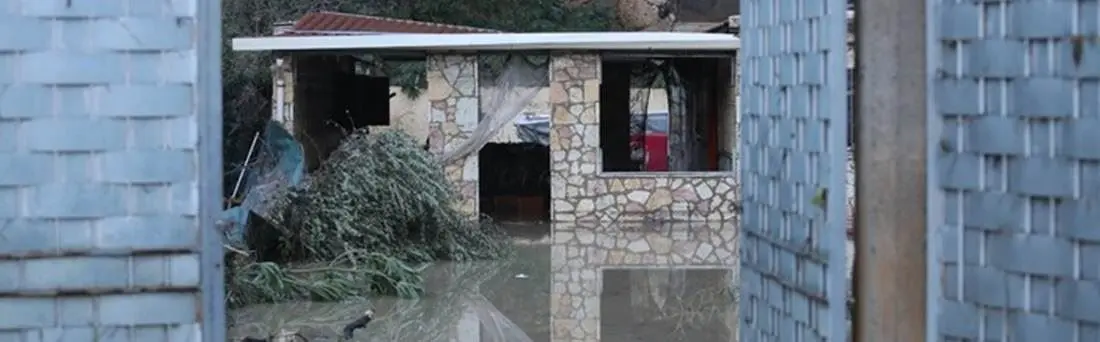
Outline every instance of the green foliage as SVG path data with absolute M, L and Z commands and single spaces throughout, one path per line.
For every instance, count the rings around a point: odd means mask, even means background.
M 303 185 L 282 190 L 273 196 L 269 214 L 272 225 L 265 231 L 250 228 L 249 234 L 264 234 L 262 239 L 248 238 L 254 252 L 242 255 L 230 263 L 230 301 L 237 306 L 250 303 L 299 299 L 330 300 L 374 294 L 416 297 L 422 293 L 423 280 L 421 274 L 424 265 L 436 260 L 469 261 L 506 257 L 512 251 L 507 238 L 495 225 L 478 223 L 455 208 L 457 194 L 446 178 L 442 167 L 435 158 L 400 130 L 371 134 L 360 131 L 352 133 L 317 172 Z

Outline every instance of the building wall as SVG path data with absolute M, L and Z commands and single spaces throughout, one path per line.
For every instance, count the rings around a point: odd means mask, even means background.
M 277 64 L 273 72 L 274 87 L 272 103 L 279 104 L 279 93 L 282 93 L 282 106 L 273 105 L 272 120 L 280 123 L 290 132 L 299 132 L 294 129 L 305 129 L 304 116 L 298 117 L 297 112 L 301 112 L 303 108 L 311 105 L 303 92 L 304 88 L 309 87 L 309 82 L 302 77 L 303 70 L 325 68 L 320 64 L 333 62 L 313 62 L 308 58 L 283 57 L 281 64 Z M 371 131 L 402 130 L 418 141 L 425 141 L 429 135 L 429 100 L 425 93 L 413 98 L 402 91 L 400 87 L 391 87 L 391 92 L 398 94 L 390 100 L 390 124 L 385 126 L 370 126 Z M 520 113 L 544 117 L 550 114 L 550 88 L 546 87 L 539 90 L 534 97 Z M 649 112 L 668 112 L 667 92 L 663 89 L 652 89 L 649 93 L 647 103 Z M 493 139 L 493 143 L 521 143 L 514 125 L 505 125 Z M 330 145 L 334 142 L 314 137 L 300 137 L 308 155 L 315 155 L 312 151 L 317 149 L 315 145 Z
M 598 58 L 592 62 L 579 55 L 570 55 L 587 64 L 571 63 L 572 57 L 559 56 L 551 72 L 551 86 L 539 92 L 523 112 L 550 113 L 553 128 L 551 132 L 552 216 L 553 220 L 634 220 L 657 219 L 696 220 L 722 220 L 735 218 L 736 173 L 732 172 L 603 173 L 599 160 L 598 101 L 600 79 Z M 470 66 L 477 61 L 474 56 L 434 56 L 428 59 L 428 90 L 415 99 L 400 95 L 392 99 L 390 129 L 403 129 L 421 141 L 431 136 L 431 151 L 438 154 L 462 144 L 477 126 L 479 107 L 476 67 Z M 294 77 L 282 76 L 284 97 L 283 113 L 275 113 L 274 118 L 299 132 L 310 128 L 302 114 L 304 109 L 313 105 L 308 98 L 306 75 L 302 74 L 303 61 L 295 61 Z M 459 189 L 463 202 L 460 206 L 470 214 L 478 213 L 478 163 L 476 154 L 447 167 L 447 174 Z M 649 112 L 668 111 L 666 92 L 662 89 L 655 89 L 649 93 Z M 726 131 L 736 128 L 735 104 L 720 123 Z M 514 127 L 508 124 L 494 141 L 505 142 L 515 135 Z M 313 137 L 300 137 L 308 155 L 313 149 L 308 146 L 329 142 Z M 725 154 L 733 154 L 735 141 L 729 140 L 722 143 Z M 564 71 L 582 67 L 591 69 L 579 75 Z
M 478 124 L 478 58 L 474 55 L 430 55 L 427 59 L 426 77 L 428 86 L 424 95 L 428 103 L 430 152 L 441 156 L 446 152 L 455 149 L 468 139 Z M 479 193 L 478 181 L 479 175 L 478 154 L 476 152 L 444 166 L 446 175 L 459 191 L 459 209 L 471 215 L 478 215 Z
M 390 100 L 390 126 L 371 126 L 372 131 L 399 129 L 404 131 L 420 141 L 426 139 L 428 135 L 428 102 L 425 96 L 410 97 L 398 87 L 393 87 L 390 91 L 399 94 Z M 521 112 L 539 116 L 546 116 L 550 114 L 549 86 L 539 90 L 531 101 Z M 667 94 L 664 89 L 654 89 L 649 92 L 648 107 L 650 112 L 667 112 Z M 517 135 L 515 125 L 505 125 L 493 139 L 493 143 L 512 143 L 521 142 Z
M 221 242 L 213 221 L 221 210 L 220 40 L 217 1 L 89 1 L 8 1 L 0 9 L 0 32 L 19 32 L 0 38 L 0 168 L 0 341 L 74 341 L 167 342 L 226 341 Z
M 706 220 L 736 220 L 736 172 L 694 172 L 652 173 L 648 172 L 606 173 L 602 172 L 599 144 L 599 114 L 600 57 L 596 55 L 578 54 L 560 54 L 552 56 L 550 70 L 551 136 L 551 208 L 553 221 L 639 221 L 649 219 Z

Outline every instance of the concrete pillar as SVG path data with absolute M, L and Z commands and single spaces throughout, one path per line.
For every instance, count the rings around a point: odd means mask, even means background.
M 295 77 L 294 58 L 290 56 L 276 58 L 272 73 L 273 81 L 272 114 L 271 119 L 280 124 L 289 132 L 294 132 L 295 126 L 294 105 L 296 98 L 294 95 L 295 88 Z
M 425 95 L 429 105 L 429 139 L 430 151 L 440 156 L 445 152 L 453 150 L 470 138 L 479 121 L 478 60 L 476 55 L 432 55 L 427 57 L 427 91 Z M 452 182 L 459 193 L 459 209 L 473 216 L 479 215 L 479 183 L 478 153 L 476 152 L 444 166 L 448 180 Z
M 856 1 L 856 64 L 857 70 L 855 100 L 856 137 L 855 158 L 856 239 L 855 288 L 857 308 L 854 317 L 854 341 L 926 341 L 926 321 L 927 247 L 943 243 L 939 241 L 927 241 L 928 190 L 927 185 L 927 73 L 926 36 L 926 2 L 917 1 Z

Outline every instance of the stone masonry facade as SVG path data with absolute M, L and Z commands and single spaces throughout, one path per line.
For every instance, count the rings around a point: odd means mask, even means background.
M 600 56 L 592 54 L 554 54 L 550 63 L 550 85 L 551 121 L 550 141 L 551 155 L 551 215 L 555 222 L 591 221 L 618 222 L 657 220 L 696 221 L 735 221 L 738 214 L 736 176 L 734 172 L 613 173 L 602 173 L 599 143 L 599 88 L 601 80 Z
M 469 139 L 479 122 L 478 60 L 477 55 L 430 55 L 427 60 L 427 70 L 426 75 L 428 87 L 425 95 L 429 104 L 429 139 L 430 151 L 438 156 L 456 148 Z M 479 185 L 478 153 L 476 152 L 444 166 L 447 177 L 456 187 L 459 192 L 459 209 L 472 216 L 478 215 Z
M 221 239 L 213 223 L 221 208 L 220 38 L 217 2 L 190 0 L 140 1 L 84 0 L 80 1 L 6 1 L 0 9 L 0 93 L 0 293 L 0 341 L 226 342 Z
M 600 296 L 604 269 L 618 268 L 667 269 L 719 269 L 731 271 L 731 286 L 738 277 L 738 230 L 735 222 L 724 222 L 648 224 L 637 223 L 616 225 L 616 229 L 607 229 L 604 223 L 554 223 L 551 266 L 552 277 L 551 300 L 551 341 L 556 342 L 600 342 Z M 734 303 L 729 303 L 725 318 L 732 337 L 737 335 L 737 305 L 735 296 Z

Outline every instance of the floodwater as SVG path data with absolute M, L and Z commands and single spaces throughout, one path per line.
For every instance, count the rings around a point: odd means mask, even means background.
M 280 341 L 295 342 L 304 341 L 315 342 L 338 341 L 343 327 L 370 309 L 375 312 L 375 320 L 365 328 L 358 330 L 350 341 L 502 342 L 551 341 L 551 243 L 548 226 L 544 225 L 506 227 L 514 236 L 518 251 L 512 260 L 465 263 L 441 263 L 427 269 L 427 295 L 419 300 L 381 298 L 341 303 L 314 303 L 308 302 L 258 305 L 231 311 L 230 337 L 238 342 L 245 336 L 264 337 L 281 333 L 297 333 L 307 339 L 286 338 Z M 656 270 L 643 269 L 604 270 L 600 299 L 600 341 L 628 342 L 713 341 L 735 341 L 734 334 L 727 326 L 735 312 L 733 298 L 729 294 L 732 277 L 729 270 L 700 269 L 682 270 L 665 268 Z
M 416 300 L 392 298 L 378 298 L 340 303 L 324 303 L 306 302 L 257 305 L 231 311 L 230 335 L 236 342 L 245 336 L 260 337 L 273 335 L 281 331 L 298 332 L 311 342 L 338 341 L 343 326 L 358 318 L 368 309 L 375 311 L 375 320 L 362 329 L 356 331 L 354 341 L 523 341 L 549 341 L 549 293 L 550 289 L 549 266 L 549 245 L 520 245 L 515 259 L 503 261 L 439 264 L 427 269 L 427 293 L 423 298 Z M 479 334 L 490 338 L 463 339 L 462 335 L 475 336 Z M 503 339 L 490 339 L 495 335 L 503 335 Z M 501 330 L 503 334 L 481 330 Z

